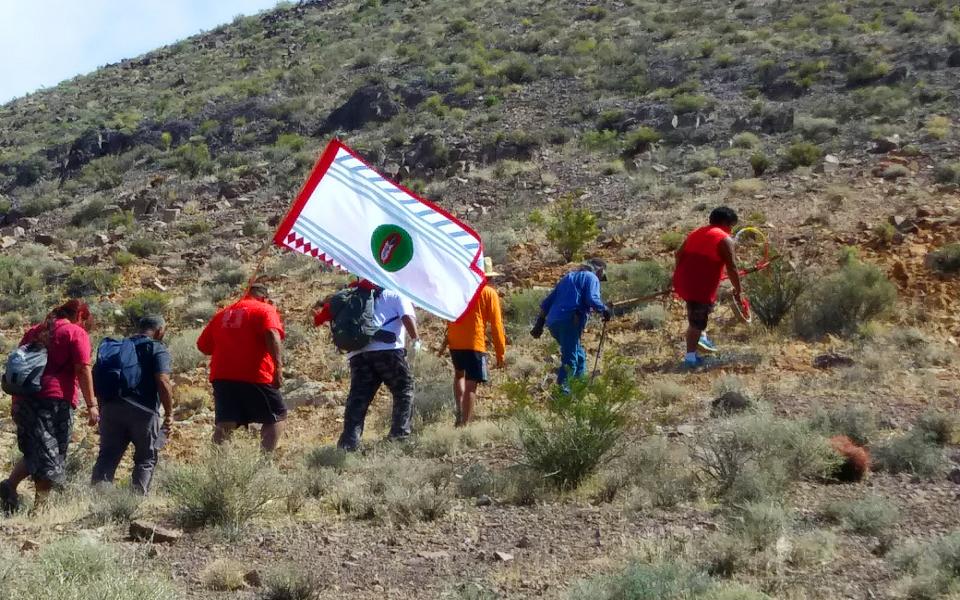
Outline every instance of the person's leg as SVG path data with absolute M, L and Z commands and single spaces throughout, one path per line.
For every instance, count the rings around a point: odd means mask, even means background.
M 234 430 L 238 427 L 237 410 L 234 396 L 235 392 L 234 382 L 222 380 L 212 381 L 215 413 L 215 427 L 212 439 L 214 444 L 220 445 L 229 440 Z
M 261 429 L 261 447 L 263 451 L 268 452 L 276 451 L 285 428 L 285 421 L 279 421 L 274 423 L 264 423 Z
M 66 464 L 72 432 L 73 416 L 73 409 L 68 403 L 58 399 L 42 401 L 40 413 L 40 421 L 43 425 L 42 430 L 43 446 L 38 467 L 33 474 L 36 494 L 33 509 L 34 513 L 43 509 L 50 492 L 54 486 L 62 486 L 66 479 Z
M 131 475 L 131 489 L 139 494 L 147 495 L 158 460 L 161 436 L 161 420 L 159 415 L 150 414 L 131 406 L 129 414 L 133 445 L 135 449 L 133 458 L 134 466 Z M 136 414 L 131 411 L 136 411 L 141 414 Z
M 469 424 L 472 419 L 477 394 L 478 382 L 466 378 L 465 383 L 465 388 L 461 410 L 461 415 L 460 425 L 465 426 Z
M 342 433 L 338 441 L 338 447 L 349 451 L 356 450 L 362 437 L 366 415 L 370 404 L 381 384 L 381 380 L 371 366 L 369 356 L 373 353 L 362 353 L 350 358 L 351 384 L 344 410 L 344 425 Z
M 707 328 L 708 318 L 712 308 L 710 304 L 694 302 L 687 302 L 688 327 L 686 335 L 686 349 L 685 362 L 691 365 L 695 365 L 699 363 L 699 358 L 697 354 L 698 345 L 702 332 Z
M 587 371 L 588 361 L 587 353 L 582 341 L 582 328 L 578 328 L 575 346 L 575 367 L 573 375 L 578 378 L 584 377 Z
M 459 370 L 455 370 L 453 387 L 455 402 L 455 426 L 458 427 L 463 425 L 465 421 L 464 416 L 464 396 L 466 389 L 465 371 Z
M 560 346 L 561 362 L 559 369 L 557 371 L 557 384 L 566 389 L 566 381 L 568 377 L 575 374 L 577 369 L 577 349 L 579 345 L 579 337 L 571 319 L 568 321 L 562 321 L 549 326 L 551 334 Z
M 98 454 L 91 477 L 91 483 L 113 482 L 116 470 L 131 441 L 130 430 L 131 423 L 127 421 L 129 411 L 123 410 L 129 406 L 124 403 L 103 403 L 101 407 L 101 419 L 99 424 L 100 442 Z
M 25 460 L 19 459 L 15 464 L 11 471 L 11 472 L 6 481 L 10 484 L 12 490 L 15 492 L 22 481 L 29 477 L 29 472 Z
M 388 387 L 393 397 L 392 418 L 389 435 L 390 439 L 402 439 L 410 436 L 412 423 L 414 396 L 414 381 L 404 350 L 397 350 L 377 353 L 378 355 L 374 365 L 381 378 Z
M 213 443 L 219 445 L 229 440 L 233 432 L 238 426 L 236 422 L 221 422 L 215 424 L 215 428 L 213 434 Z

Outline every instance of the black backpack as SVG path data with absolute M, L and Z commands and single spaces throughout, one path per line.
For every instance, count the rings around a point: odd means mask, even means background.
M 349 352 L 360 350 L 375 340 L 388 343 L 396 342 L 396 334 L 382 330 L 375 324 L 374 303 L 378 292 L 364 290 L 357 287 L 342 290 L 334 294 L 330 299 L 331 329 L 334 344 L 340 351 Z M 391 323 L 400 317 L 396 317 L 387 321 L 384 325 Z

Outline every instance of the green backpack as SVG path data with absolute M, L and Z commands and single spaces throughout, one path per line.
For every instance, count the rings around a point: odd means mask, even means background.
M 355 287 L 342 290 L 334 294 L 330 300 L 330 309 L 332 318 L 330 322 L 333 341 L 335 346 L 342 351 L 348 352 L 360 350 L 373 340 L 379 329 L 375 324 L 374 309 L 375 291 L 366 291 Z

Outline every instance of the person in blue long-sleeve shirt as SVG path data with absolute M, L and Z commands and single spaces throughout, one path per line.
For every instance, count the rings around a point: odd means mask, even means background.
M 603 260 L 594 258 L 589 260 L 577 269 L 564 275 L 541 304 L 541 312 L 537 324 L 531 333 L 535 338 L 540 336 L 545 324 L 560 346 L 561 364 L 557 372 L 557 382 L 563 389 L 568 389 L 566 382 L 569 377 L 582 377 L 586 371 L 586 353 L 581 343 L 581 338 L 589 313 L 594 312 L 602 314 L 604 321 L 610 320 L 612 313 L 602 300 L 600 290 L 600 282 L 606 279 L 606 264 Z

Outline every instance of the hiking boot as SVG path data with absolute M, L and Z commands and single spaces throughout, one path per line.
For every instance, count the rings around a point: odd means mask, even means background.
M 20 503 L 19 496 L 13 488 L 8 480 L 0 481 L 0 508 L 5 516 L 10 516 L 18 511 L 20 507 Z
M 718 352 L 718 347 L 710 340 L 705 332 L 701 334 L 701 335 L 698 341 L 698 348 L 706 352 L 713 353 Z

